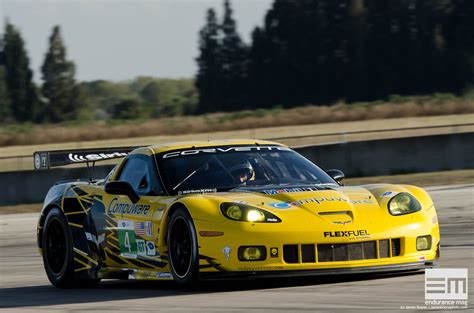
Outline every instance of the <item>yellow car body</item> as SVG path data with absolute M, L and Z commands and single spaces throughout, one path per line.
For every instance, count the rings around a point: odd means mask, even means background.
M 359 186 L 332 185 L 328 188 L 273 186 L 240 191 L 236 190 L 217 192 L 208 189 L 178 194 L 142 195 L 135 202 L 127 195 L 109 194 L 104 186 L 117 180 L 122 168 L 129 158 L 151 158 L 160 162 L 159 156 L 175 157 L 186 151 L 205 151 L 219 146 L 224 150 L 230 147 L 271 147 L 285 151 L 291 149 L 276 143 L 252 140 L 191 142 L 152 146 L 133 150 L 114 169 L 104 181 L 60 184 L 52 187 L 46 198 L 38 225 L 38 243 L 41 253 L 44 248 L 44 227 L 49 212 L 53 207 L 61 210 L 71 231 L 74 279 L 126 278 L 131 279 L 162 280 L 176 279 L 176 274 L 170 266 L 168 232 L 171 214 L 178 208 L 189 212 L 195 232 L 199 261 L 196 265 L 199 278 L 222 278 L 240 276 L 283 276 L 380 272 L 423 269 L 434 266 L 439 255 L 440 238 L 438 221 L 434 204 L 427 192 L 420 188 L 408 185 L 375 184 Z M 223 214 L 223 204 L 257 209 L 273 216 L 268 223 L 234 220 Z M 392 215 L 388 203 L 398 194 L 410 195 L 420 203 L 419 210 L 410 214 Z

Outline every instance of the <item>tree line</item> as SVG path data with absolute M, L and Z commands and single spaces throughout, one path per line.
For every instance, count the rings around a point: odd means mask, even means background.
M 0 121 L 33 122 L 58 122 L 64 120 L 76 118 L 79 110 L 80 99 L 77 85 L 74 78 L 75 70 L 74 64 L 66 58 L 66 52 L 59 26 L 55 26 L 49 39 L 49 47 L 45 55 L 45 59 L 41 69 L 43 84 L 38 88 L 33 81 L 33 72 L 30 67 L 24 41 L 20 33 L 11 23 L 7 22 L 5 26 L 4 36 L 0 40 Z
M 391 95 L 413 95 L 440 92 L 460 93 L 474 84 L 474 1 L 470 0 L 275 0 L 265 16 L 263 26 L 254 28 L 250 44 L 244 43 L 237 31 L 230 1 L 225 0 L 223 18 L 219 19 L 212 8 L 207 11 L 206 22 L 199 34 L 198 72 L 196 76 L 196 85 L 199 91 L 199 112 L 230 111 L 252 108 L 266 108 L 278 105 L 289 107 L 307 104 L 327 104 L 342 100 L 350 102 L 386 99 Z
M 24 41 L 18 29 L 8 21 L 0 38 L 0 121 L 4 123 L 26 122 L 41 123 L 55 123 L 64 121 L 150 118 L 220 111 L 235 111 L 254 108 L 289 107 L 310 104 L 330 104 L 341 100 L 351 102 L 386 99 L 392 95 L 415 95 L 439 92 L 460 93 L 474 85 L 474 0 L 275 0 L 265 16 L 263 25 L 253 29 L 251 43 L 246 43 L 239 35 L 230 0 L 223 0 L 223 15 L 220 19 L 212 8 L 208 10 L 205 23 L 199 34 L 199 54 L 196 59 L 198 70 L 194 79 L 162 79 L 142 76 L 127 82 L 113 82 L 102 80 L 78 83 L 75 78 L 75 65 L 67 57 L 60 26 L 53 27 L 41 69 L 41 84 L 35 83 Z
M 66 49 L 59 26 L 55 26 L 49 39 L 49 47 L 46 53 L 41 69 L 42 84 L 38 85 L 34 81 L 29 59 L 21 33 L 15 26 L 8 22 L 5 25 L 4 33 L 0 40 L 0 121 L 6 123 L 26 122 L 35 123 L 54 123 L 79 120 L 141 119 L 190 114 L 196 111 L 198 98 L 193 79 L 162 79 L 150 77 L 138 77 L 132 80 L 123 82 L 113 82 L 102 80 L 86 82 L 76 82 L 75 77 L 75 64 L 67 58 Z

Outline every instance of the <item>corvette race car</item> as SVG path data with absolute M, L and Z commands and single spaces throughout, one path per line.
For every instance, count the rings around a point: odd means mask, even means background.
M 35 168 L 41 170 L 56 166 L 80 163 L 93 163 L 114 158 L 123 158 L 104 179 L 58 183 L 47 192 L 37 229 L 38 245 L 47 275 L 52 284 L 58 287 L 91 286 L 106 278 L 156 280 L 173 280 L 180 286 L 193 284 L 199 280 L 239 277 L 290 276 L 305 275 L 410 271 L 436 266 L 440 243 L 439 227 L 435 207 L 428 193 L 419 187 L 404 185 L 376 184 L 353 187 L 342 185 L 343 172 L 336 170 L 325 171 L 287 146 L 267 141 L 255 140 L 221 141 L 173 143 L 156 146 L 34 152 Z

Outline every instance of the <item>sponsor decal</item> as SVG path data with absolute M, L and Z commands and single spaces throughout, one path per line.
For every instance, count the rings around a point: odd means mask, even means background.
M 91 241 L 95 243 L 95 241 L 92 234 L 88 232 L 85 232 L 86 238 L 88 241 Z
M 268 271 L 281 270 L 285 268 L 282 266 L 258 266 L 254 267 L 250 266 L 245 266 L 237 268 L 240 271 Z
M 383 193 L 382 192 L 381 197 L 388 197 L 394 194 L 392 191 L 387 191 Z
M 145 234 L 145 223 L 143 222 L 135 222 L 135 231 L 136 235 L 140 236 L 144 236 Z
M 370 235 L 367 230 L 352 230 L 348 231 L 337 231 L 331 232 L 333 231 L 324 232 L 324 237 L 355 237 L 368 236 Z
M 140 215 L 145 215 L 145 216 L 149 214 L 150 206 L 151 205 L 144 204 L 140 204 L 124 203 L 118 202 L 118 198 L 113 198 L 108 207 L 107 212 L 109 214 L 113 214 Z
M 222 251 L 226 259 L 226 261 L 229 261 L 230 255 L 232 251 L 231 247 L 227 245 L 222 249 Z
M 148 255 L 147 254 L 145 240 L 140 239 L 136 239 L 137 249 L 137 255 L 144 256 Z
M 247 204 L 247 202 L 240 200 L 235 200 L 231 202 L 234 202 L 232 203 L 241 204 Z
M 158 278 L 171 278 L 172 276 L 170 272 L 158 272 L 157 275 Z
M 146 236 L 151 237 L 152 237 L 152 229 L 153 225 L 151 221 L 146 221 L 145 224 L 145 230 Z
M 69 153 L 68 156 L 69 160 L 75 163 L 91 161 L 98 161 L 107 159 L 123 157 L 127 155 L 127 153 L 119 152 L 114 152 L 112 153 L 103 153 L 93 154 L 81 155 Z
M 167 153 L 163 155 L 163 159 L 171 158 L 181 156 L 193 155 L 202 154 L 213 154 L 217 153 L 238 152 L 263 151 L 290 151 L 291 149 L 287 147 L 273 146 L 245 146 L 241 147 L 226 147 L 210 148 L 196 149 L 176 151 Z
M 287 193 L 306 192 L 318 191 L 321 190 L 315 187 L 293 187 L 295 188 L 291 188 L 275 189 L 263 190 L 262 193 L 269 195 L 275 195 L 283 193 Z
M 338 224 L 343 225 L 348 224 L 352 222 L 351 220 L 348 220 L 344 221 L 333 221 L 334 224 Z
M 117 224 L 119 229 L 124 229 L 133 230 L 134 228 L 134 221 L 128 220 L 119 220 Z
M 105 234 L 102 234 L 99 236 L 98 237 L 88 232 L 85 232 L 86 238 L 87 240 L 92 242 L 98 245 L 98 244 L 102 243 L 105 239 Z
M 150 241 L 146 241 L 146 254 L 149 256 L 155 256 L 156 254 L 156 248 L 154 243 Z
M 42 164 L 41 162 L 41 158 L 40 154 L 35 154 L 34 159 L 35 170 L 36 169 L 40 169 Z
M 195 190 L 190 190 L 178 191 L 178 195 L 196 194 L 211 193 L 216 193 L 217 191 L 217 189 L 193 189 Z
M 287 209 L 291 208 L 291 204 L 286 202 L 272 202 L 274 203 L 269 203 L 269 205 L 275 208 L 280 209 Z
M 129 220 L 118 220 L 118 236 L 121 256 L 129 258 L 137 258 L 137 245 L 135 232 L 134 227 L 134 222 Z
M 330 202 L 334 201 L 339 202 L 345 202 L 355 204 L 373 204 L 373 201 L 368 199 L 358 200 L 353 200 L 341 197 L 315 197 L 313 198 L 308 198 L 294 201 L 290 202 L 277 202 L 269 203 L 269 205 L 275 208 L 280 209 L 288 209 L 294 206 L 299 206 L 303 204 L 315 203 L 320 204 L 324 202 Z

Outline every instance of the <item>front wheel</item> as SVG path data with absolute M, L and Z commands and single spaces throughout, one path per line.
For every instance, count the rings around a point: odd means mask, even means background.
M 189 214 L 185 208 L 180 207 L 171 214 L 167 235 L 168 253 L 171 272 L 175 281 L 179 286 L 190 287 L 194 285 L 198 282 L 199 270 L 198 271 L 199 261 L 198 246 L 196 233 L 193 222 Z

